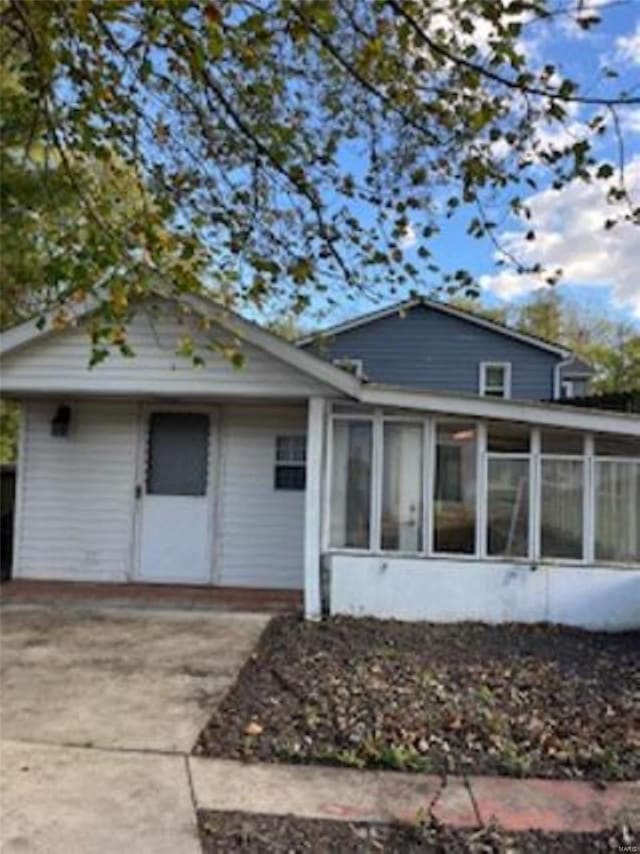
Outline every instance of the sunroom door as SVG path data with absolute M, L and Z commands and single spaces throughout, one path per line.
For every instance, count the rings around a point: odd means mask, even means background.
M 213 514 L 211 507 L 211 489 L 209 465 L 211 436 L 211 419 L 209 413 L 176 411 L 151 411 L 146 426 L 146 460 L 144 484 L 137 487 L 142 494 L 141 531 L 140 580 L 173 583 L 204 583 L 210 580 Z

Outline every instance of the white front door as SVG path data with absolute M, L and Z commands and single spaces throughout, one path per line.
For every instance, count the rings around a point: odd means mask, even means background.
M 212 533 L 213 516 L 211 499 L 210 467 L 211 419 L 209 413 L 159 410 L 149 413 L 145 428 L 146 458 L 144 483 L 138 487 L 142 504 L 140 532 L 141 548 L 139 580 L 173 583 L 206 583 L 211 577 Z

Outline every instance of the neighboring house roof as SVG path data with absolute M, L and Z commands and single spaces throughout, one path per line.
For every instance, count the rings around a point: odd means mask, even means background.
M 571 362 L 563 366 L 561 371 L 563 379 L 582 378 L 590 378 L 595 372 L 593 367 L 583 360 L 576 356 L 575 355 Z
M 424 297 L 416 297 L 364 315 L 304 337 L 297 341 L 298 346 L 302 347 L 320 339 L 331 337 L 356 328 L 396 314 L 402 314 L 416 307 L 421 306 L 448 314 L 510 337 L 530 345 L 553 353 L 564 358 L 569 358 L 573 354 L 569 349 L 531 334 L 519 331 L 499 322 L 485 318 L 473 313 L 442 302 Z

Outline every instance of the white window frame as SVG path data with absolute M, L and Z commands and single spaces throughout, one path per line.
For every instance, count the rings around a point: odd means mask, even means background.
M 512 362 L 482 361 L 479 367 L 479 392 L 481 396 L 495 397 L 499 399 L 510 399 L 512 392 Z M 503 387 L 491 386 L 487 385 L 487 373 L 489 368 L 499 368 L 503 370 Z M 503 391 L 501 395 L 491 393 L 499 390 Z
M 635 464 L 640 466 L 640 458 L 636 457 L 632 457 L 599 455 L 594 455 L 590 461 L 590 487 L 591 508 L 590 519 L 592 527 L 590 540 L 594 563 L 601 564 L 607 567 L 613 567 L 626 568 L 639 566 L 638 562 L 626 562 L 601 560 L 596 558 L 596 515 L 597 511 L 596 478 L 596 468 L 599 463 L 604 463 L 611 462 L 626 465 Z
M 276 486 L 276 471 L 278 467 L 286 466 L 287 468 L 294 467 L 303 468 L 306 472 L 307 463 L 306 459 L 307 453 L 307 438 L 306 433 L 298 431 L 294 432 L 276 433 L 274 444 L 274 492 L 299 492 L 304 493 L 306 489 L 306 475 L 305 478 L 305 487 L 300 489 L 291 487 L 280 487 Z M 304 444 L 304 460 L 286 459 L 278 459 L 278 439 L 302 439 Z
M 381 472 L 374 470 L 377 466 L 375 443 L 376 429 L 376 421 L 381 413 L 381 409 L 370 412 L 354 413 L 335 412 L 333 407 L 329 407 L 327 428 L 328 446 L 325 462 L 325 482 L 326 486 L 323 503 L 324 518 L 322 524 L 322 551 L 326 553 L 344 553 L 360 555 L 368 555 L 380 553 L 380 548 L 375 546 L 375 536 L 376 502 L 382 501 L 376 495 L 377 484 L 381 484 Z M 369 548 L 344 546 L 332 546 L 331 541 L 331 508 L 334 441 L 335 436 L 334 429 L 335 422 L 352 421 L 369 422 L 371 426 L 371 467 L 370 482 L 371 492 L 369 530 Z
M 575 396 L 575 385 L 573 380 L 563 379 L 561 382 L 561 390 L 560 399 L 573 399 Z
M 532 449 L 528 452 L 494 451 L 486 451 L 484 455 L 484 474 L 483 478 L 485 491 L 482 497 L 485 504 L 483 552 L 481 557 L 490 561 L 516 563 L 530 563 L 535 560 L 536 538 L 535 503 L 533 499 L 535 494 L 534 473 L 534 455 Z M 527 555 L 512 555 L 490 554 L 488 550 L 488 515 L 487 511 L 489 504 L 489 463 L 491 459 L 515 461 L 524 461 L 528 463 L 528 484 Z
M 471 417 L 386 411 L 382 409 L 350 413 L 335 411 L 328 406 L 327 419 L 328 448 L 325 457 L 325 486 L 323 502 L 322 552 L 326 554 L 349 554 L 357 556 L 428 558 L 458 562 L 480 561 L 551 566 L 602 566 L 618 569 L 638 568 L 638 562 L 595 561 L 595 464 L 600 461 L 640 463 L 637 457 L 594 455 L 594 434 L 576 430 L 583 438 L 583 454 L 541 452 L 541 428 L 530 427 L 530 450 L 526 452 L 511 452 L 487 451 L 488 421 Z M 435 471 L 437 424 L 461 421 L 473 424 L 477 431 L 476 507 L 476 540 L 474 553 L 436 552 L 433 548 Z M 384 423 L 388 421 L 423 425 L 423 481 L 422 550 L 417 552 L 384 551 L 381 546 L 381 518 Z M 371 509 L 369 547 L 363 548 L 330 546 L 333 439 L 334 421 L 369 421 L 372 433 L 371 469 Z M 541 479 L 543 458 L 583 461 L 583 545 L 582 558 L 543 558 L 541 554 Z M 487 539 L 488 465 L 491 457 L 529 460 L 529 532 L 528 555 L 517 557 L 487 554 Z
M 372 456 L 374 470 L 377 474 L 377 481 L 374 477 L 372 486 L 376 487 L 377 495 L 377 505 L 375 495 L 372 503 L 374 508 L 376 527 L 372 540 L 376 551 L 382 554 L 395 556 L 410 555 L 426 556 L 428 553 L 426 545 L 426 499 L 425 484 L 427 480 L 427 459 L 426 455 L 429 451 L 428 439 L 429 435 L 429 423 L 431 419 L 418 415 L 412 418 L 410 413 L 403 415 L 386 414 L 380 409 L 379 427 L 374 423 L 372 439 L 374 444 Z M 386 423 L 399 423 L 421 428 L 422 432 L 421 512 L 420 521 L 422 550 L 406 552 L 407 551 L 382 549 L 382 513 L 384 462 L 384 427 Z M 378 437 L 377 442 L 378 451 L 376 456 L 376 433 Z
M 546 564 L 562 564 L 583 565 L 588 563 L 589 540 L 593 538 L 589 536 L 588 529 L 591 522 L 589 508 L 589 460 L 586 454 L 541 453 L 536 461 L 537 479 L 537 491 L 535 497 L 535 502 L 539 517 L 536 529 L 536 553 L 540 562 Z M 575 462 L 582 464 L 582 545 L 581 556 L 576 558 L 546 556 L 542 555 L 542 519 L 540 511 L 542 502 L 542 470 L 544 461 Z M 595 528 L 592 532 L 595 536 Z
M 482 537 L 479 530 L 479 524 L 481 520 L 481 489 L 484 482 L 484 476 L 481 477 L 482 461 L 482 455 L 486 446 L 486 433 L 483 423 L 472 418 L 468 419 L 462 416 L 454 418 L 432 418 L 431 431 L 430 463 L 429 467 L 431 472 L 426 512 L 430 519 L 429 540 L 427 545 L 429 557 L 458 560 L 478 560 L 482 555 Z M 467 423 L 476 430 L 475 513 L 475 527 L 474 550 L 470 552 L 449 552 L 436 550 L 434 546 L 435 532 L 434 518 L 437 457 L 437 431 L 438 425 L 456 423 Z

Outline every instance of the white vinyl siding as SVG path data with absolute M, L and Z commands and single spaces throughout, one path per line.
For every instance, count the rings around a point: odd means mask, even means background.
M 218 559 L 221 570 L 219 583 L 226 586 L 277 588 L 301 588 L 303 584 L 303 544 L 305 491 L 276 490 L 274 482 L 274 453 L 276 438 L 285 434 L 306 434 L 306 407 L 228 405 L 223 408 L 221 434 L 222 477 L 221 518 L 216 527 L 221 539 L 218 545 Z
M 20 505 L 16 547 L 15 572 L 16 577 L 97 581 L 126 581 L 131 570 L 134 500 L 137 409 L 135 402 L 64 401 L 72 407 L 69 437 L 51 437 L 50 423 L 60 401 L 28 401 L 23 408 L 25 416 L 23 454 L 19 462 L 22 491 L 16 498 Z
M 107 359 L 92 369 L 88 368 L 90 341 L 84 328 L 73 328 L 54 334 L 14 352 L 3 359 L 3 393 L 56 393 L 153 394 L 263 396 L 290 397 L 328 391 L 326 386 L 249 343 L 240 347 L 246 361 L 242 368 L 234 368 L 222 354 L 206 348 L 209 343 L 229 341 L 229 335 L 214 326 L 206 334 L 199 330 L 197 320 L 187 318 L 180 322 L 169 303 L 156 312 L 148 306 L 142 306 L 128 327 L 129 341 L 136 355 L 132 358 L 124 357 L 115 349 Z M 195 341 L 197 353 L 205 360 L 204 366 L 195 367 L 190 359 L 176 354 L 179 340 L 188 335 Z

